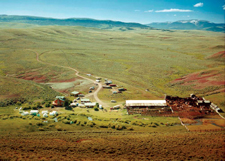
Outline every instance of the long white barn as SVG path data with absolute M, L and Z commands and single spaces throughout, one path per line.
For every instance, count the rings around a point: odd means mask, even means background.
M 166 107 L 167 105 L 166 100 L 126 100 L 126 107 L 133 108 L 143 108 L 150 107 L 148 108 L 155 107 Z

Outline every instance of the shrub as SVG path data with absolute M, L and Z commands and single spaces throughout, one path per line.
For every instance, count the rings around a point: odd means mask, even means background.
M 104 124 L 99 125 L 100 128 L 108 128 L 108 125 Z
M 47 126 L 51 127 L 54 127 L 54 124 L 50 124 Z
M 41 122 L 37 122 L 36 125 L 39 126 L 43 126 L 43 123 Z
M 119 125 L 117 125 L 115 126 L 116 130 L 123 130 L 123 126 Z
M 127 129 L 131 131 L 134 130 L 133 127 L 128 127 Z
M 99 111 L 99 108 L 98 107 L 94 107 L 94 111 Z
M 39 126 L 39 131 L 45 131 L 44 128 L 40 128 Z
M 70 121 L 66 119 L 65 118 L 62 122 L 65 124 L 70 124 Z
M 8 116 L 5 116 L 1 119 L 4 120 L 8 119 Z
M 85 125 L 92 127 L 96 125 L 94 122 L 87 122 L 87 124 Z
M 57 131 L 62 131 L 63 130 L 61 126 L 57 125 L 55 127 Z

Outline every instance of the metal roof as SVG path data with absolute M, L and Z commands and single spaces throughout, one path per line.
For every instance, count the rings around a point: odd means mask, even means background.
M 81 99 L 81 101 L 91 101 L 88 99 Z
M 166 101 L 167 100 L 126 100 L 126 106 L 167 106 Z
M 74 91 L 72 92 L 71 93 L 71 94 L 75 94 L 75 95 L 80 93 L 78 91 Z
M 95 106 L 96 105 L 95 101 L 94 103 L 86 103 L 83 105 L 88 106 Z

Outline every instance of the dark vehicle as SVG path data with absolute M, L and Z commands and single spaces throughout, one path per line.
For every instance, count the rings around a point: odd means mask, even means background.
M 89 92 L 90 93 L 92 93 L 91 89 Z

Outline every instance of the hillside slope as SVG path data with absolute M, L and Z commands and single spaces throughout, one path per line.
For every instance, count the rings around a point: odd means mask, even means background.
M 1 37 L 0 52 L 0 74 L 3 76 L 8 76 L 16 78 L 38 80 L 36 76 L 32 76 L 32 72 L 41 77 L 45 76 L 44 82 L 50 81 L 54 78 L 65 80 L 71 79 L 75 74 L 52 66 L 47 66 L 36 61 L 36 55 L 34 51 L 40 53 L 40 60 L 53 64 L 67 66 L 77 69 L 83 74 L 88 73 L 113 80 L 116 84 L 125 86 L 128 90 L 124 95 L 118 95 L 118 99 L 126 100 L 127 99 L 149 99 L 162 98 L 164 94 L 186 97 L 191 93 L 197 93 L 203 96 L 207 92 L 208 93 L 222 89 L 222 85 L 211 87 L 210 83 L 207 87 L 200 89 L 192 88 L 193 84 L 188 84 L 187 86 L 183 86 L 178 83 L 171 84 L 171 81 L 181 78 L 192 73 L 203 71 L 213 68 L 219 71 L 223 71 L 225 63 L 207 58 L 215 53 L 220 52 L 224 44 L 224 35 L 220 33 L 216 33 L 203 31 L 177 31 L 173 32 L 156 30 L 140 29 L 128 30 L 124 32 L 104 30 L 93 28 L 62 26 L 42 26 L 42 27 L 23 29 L 4 29 L 0 30 Z M 100 99 L 107 100 L 112 99 L 111 92 L 103 91 L 99 94 Z M 223 81 L 223 77 L 217 77 L 217 81 Z M 149 88 L 149 92 L 144 90 Z

